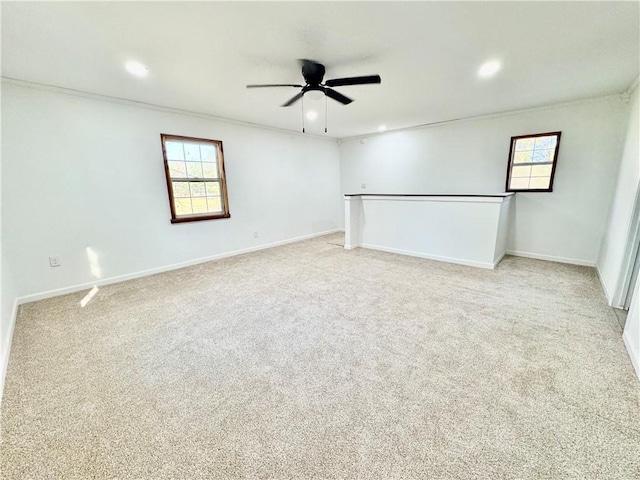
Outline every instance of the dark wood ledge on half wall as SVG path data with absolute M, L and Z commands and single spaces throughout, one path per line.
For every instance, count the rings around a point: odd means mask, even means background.
M 510 196 L 515 195 L 515 192 L 506 192 L 508 193 L 492 194 L 454 194 L 446 193 L 438 194 L 434 193 L 426 194 L 411 194 L 389 193 L 382 193 L 378 194 L 370 193 L 360 193 L 344 194 L 345 197 L 360 196 L 377 196 L 400 197 L 477 197 L 498 198 L 502 198 Z

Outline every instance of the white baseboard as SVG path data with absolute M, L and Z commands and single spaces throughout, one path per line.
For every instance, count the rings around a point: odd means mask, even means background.
M 591 267 L 595 267 L 596 263 L 593 261 L 587 261 L 585 260 L 567 257 L 563 257 L 541 254 L 526 252 L 519 251 L 507 250 L 506 254 L 514 256 L 536 259 L 555 262 L 562 263 L 585 266 Z
M 640 352 L 633 345 L 631 339 L 630 341 L 627 329 L 623 334 L 623 340 L 630 358 L 636 374 L 640 381 Z
M 134 279 L 165 272 L 212 261 L 253 252 L 276 247 L 334 233 L 339 232 L 339 228 L 330 230 L 306 235 L 271 243 L 243 249 L 226 252 L 214 255 L 140 271 L 98 280 L 61 288 L 18 297 L 17 304 L 22 304 L 45 299 L 89 289 L 95 286 L 102 286 Z
M 596 266 L 595 266 L 598 278 L 606 299 L 609 306 L 612 306 L 612 297 L 602 277 L 599 266 L 596 263 Z
M 499 255 L 497 259 L 493 262 L 493 270 L 499 264 L 507 253 L 505 250 L 501 255 Z
M 495 264 L 488 262 L 482 262 L 470 260 L 427 254 L 419 252 L 409 251 L 400 249 L 385 247 L 369 244 L 359 244 L 359 246 L 363 248 L 404 255 L 451 263 L 487 269 L 494 269 Z
M 1 406 L 4 390 L 4 386 L 8 365 L 10 354 L 10 350 L 12 342 L 13 334 L 17 317 L 17 312 L 19 303 L 17 299 L 14 299 L 9 325 L 9 329 L 7 337 L 4 342 L 5 344 L 1 346 L 2 348 L 0 362 L 0 404 Z

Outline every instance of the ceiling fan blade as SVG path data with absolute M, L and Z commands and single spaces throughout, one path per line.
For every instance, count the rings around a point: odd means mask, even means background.
M 353 77 L 333 79 L 325 81 L 325 85 L 330 87 L 341 86 L 355 85 L 368 84 L 377 84 L 381 83 L 381 77 L 378 75 L 372 75 L 368 76 Z
M 325 95 L 345 105 L 346 105 L 352 102 L 353 100 L 330 88 L 325 88 L 324 91 Z
M 290 84 L 253 84 L 251 85 L 247 85 L 246 88 L 256 88 L 275 87 L 293 87 L 302 88 L 302 85 Z
M 290 106 L 301 98 L 304 94 L 304 92 L 301 92 L 299 93 L 293 97 L 288 101 L 282 105 L 281 104 L 282 107 L 286 107 Z

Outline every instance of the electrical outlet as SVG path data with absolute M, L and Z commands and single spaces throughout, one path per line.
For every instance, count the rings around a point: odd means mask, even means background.
M 366 189 L 366 183 L 361 183 L 361 189 Z
M 253 236 L 254 238 L 258 238 L 259 236 L 258 232 L 256 231 L 257 232 L 253 232 Z
M 51 267 L 57 267 L 61 266 L 60 257 L 58 256 L 49 256 L 49 262 Z

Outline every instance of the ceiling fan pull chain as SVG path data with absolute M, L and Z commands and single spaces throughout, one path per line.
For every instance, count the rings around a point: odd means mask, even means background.
M 327 118 L 328 113 L 327 104 L 327 98 L 326 94 L 324 98 L 325 100 L 325 127 L 324 132 L 327 133 L 327 125 L 328 121 Z
M 304 97 L 303 95 L 301 104 L 302 106 L 302 133 L 305 133 L 305 126 L 304 109 Z

